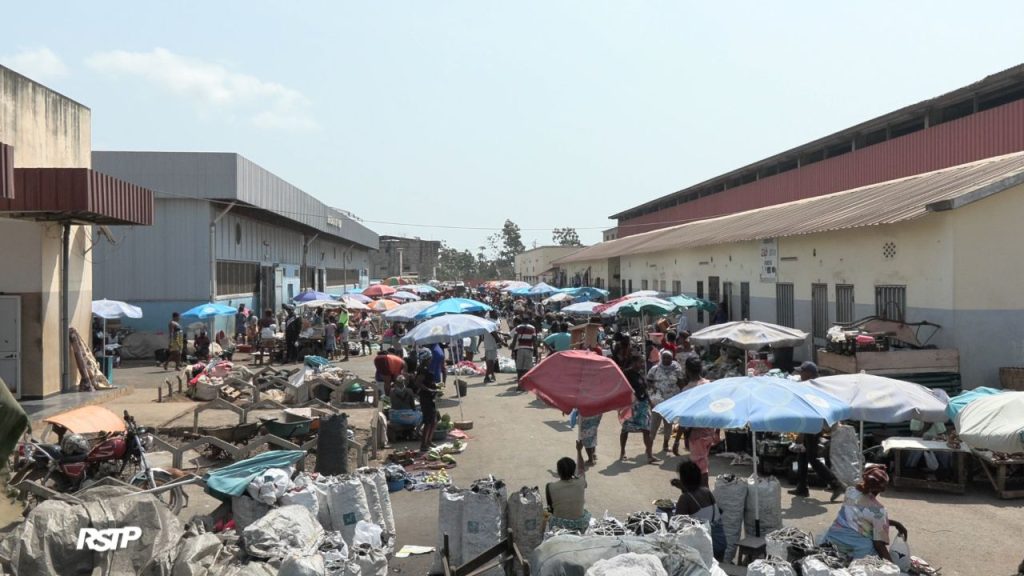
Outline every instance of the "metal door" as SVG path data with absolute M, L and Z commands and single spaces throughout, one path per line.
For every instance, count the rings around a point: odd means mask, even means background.
M 727 321 L 733 321 L 735 318 L 734 312 L 733 291 L 733 284 L 730 280 L 722 283 L 722 298 L 727 307 Z
M 9 389 L 16 398 L 21 398 L 20 363 L 20 316 L 21 296 L 0 296 L 0 376 L 6 383 Z
M 812 338 L 821 340 L 825 339 L 829 325 L 828 313 L 827 284 L 821 283 L 812 283 L 811 289 L 812 299 Z

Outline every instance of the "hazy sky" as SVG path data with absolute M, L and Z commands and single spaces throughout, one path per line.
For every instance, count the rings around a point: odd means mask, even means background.
M 456 247 L 474 249 L 508 217 L 523 227 L 526 245 L 550 243 L 552 227 L 575 226 L 586 243 L 598 241 L 610 214 L 900 107 L 961 86 L 1024 61 L 1024 2 L 664 2 L 542 1 L 271 2 L 218 0 L 209 2 L 116 2 L 16 3 L 6 8 L 0 62 L 84 103 L 93 110 L 93 149 L 201 151 L 234 151 L 244 155 L 324 201 L 355 213 L 377 232 L 445 240 Z

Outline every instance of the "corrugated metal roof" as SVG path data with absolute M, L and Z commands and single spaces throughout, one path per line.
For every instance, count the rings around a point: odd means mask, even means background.
M 152 225 L 154 208 L 153 192 L 143 187 L 85 168 L 15 168 L 14 173 L 16 191 L 13 198 L 0 199 L 0 213 L 11 217 L 42 220 L 70 220 L 83 223 L 117 225 Z
M 755 162 L 676 191 L 621 211 L 608 217 L 612 219 L 628 219 L 634 217 L 636 212 L 670 199 L 681 197 L 689 192 L 718 182 L 722 182 L 764 166 L 768 166 L 787 158 L 795 158 L 801 154 L 829 144 L 847 140 L 855 135 L 871 131 L 887 125 L 906 120 L 931 109 L 938 108 L 972 96 L 978 92 L 1002 88 L 1019 83 L 1024 79 L 1024 63 L 990 75 L 980 80 L 937 96 L 899 109 Z
M 1020 152 L 826 195 L 675 226 L 598 244 L 558 260 L 554 264 L 597 260 L 632 254 L 652 253 L 678 247 L 693 247 L 826 232 L 837 230 L 903 222 L 924 216 L 930 211 L 951 209 L 1020 184 L 1024 183 L 1024 152 Z

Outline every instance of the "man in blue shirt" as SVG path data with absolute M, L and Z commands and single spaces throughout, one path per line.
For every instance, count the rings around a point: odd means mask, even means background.
M 570 349 L 571 341 L 571 337 L 568 331 L 568 323 L 557 324 L 553 328 L 553 333 L 546 337 L 543 342 L 550 354 L 557 352 L 566 351 Z
M 435 384 L 439 384 L 446 383 L 445 354 L 440 345 L 436 343 L 431 346 L 431 359 L 429 368 L 430 372 L 433 376 Z

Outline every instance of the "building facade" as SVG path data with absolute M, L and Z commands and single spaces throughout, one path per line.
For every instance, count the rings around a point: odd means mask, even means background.
M 604 243 L 562 259 L 559 263 L 569 275 L 616 264 L 620 291 L 655 289 L 704 297 L 726 305 L 728 320 L 753 319 L 795 327 L 812 334 L 812 339 L 794 354 L 799 359 L 812 359 L 830 325 L 874 315 L 910 322 L 928 321 L 941 327 L 932 335 L 932 328 L 920 333 L 931 345 L 959 349 L 963 387 L 998 386 L 998 367 L 1024 364 L 1024 308 L 1020 303 L 1017 288 L 1024 279 L 1024 257 L 1016 247 L 1017 224 L 1024 215 L 1024 152 L 824 196 L 657 230 Z M 688 311 L 688 323 L 691 331 L 706 326 L 711 319 L 704 312 Z
M 430 280 L 435 278 L 441 242 L 437 241 L 391 236 L 380 236 L 379 243 L 379 250 L 373 252 L 371 256 L 371 268 L 370 273 L 372 278 L 382 280 L 387 278 L 400 276 L 414 278 L 424 281 Z
M 515 279 L 535 284 L 541 281 L 555 285 L 567 283 L 567 279 L 561 277 L 559 269 L 551 263 L 556 260 L 579 251 L 584 247 L 578 246 L 561 246 L 552 245 L 537 247 L 523 252 L 515 256 L 514 263 Z M 579 285 L 592 285 L 598 287 L 603 287 L 587 282 Z
M 236 307 L 240 304 L 256 309 L 278 309 L 305 288 L 340 294 L 345 288 L 368 283 L 370 252 L 378 247 L 377 235 L 346 213 L 330 207 L 244 157 L 233 153 L 93 152 L 93 164 L 107 172 L 151 188 L 156 194 L 156 219 L 152 227 L 127 230 L 113 238 L 97 238 L 94 262 L 96 296 L 127 301 L 144 308 L 144 319 L 125 321 L 138 331 L 163 332 L 171 314 L 212 300 Z M 231 318 L 218 319 L 217 329 L 230 329 Z
M 673 225 L 841 191 L 1024 150 L 1024 65 L 1020 65 L 943 95 L 895 111 L 615 214 L 611 218 L 617 220 L 617 237 L 621 238 Z
M 0 269 L 7 271 L 0 278 L 0 375 L 18 398 L 38 398 L 73 389 L 77 380 L 68 334 L 73 327 L 89 347 L 93 288 L 92 266 L 93 223 L 105 228 L 124 224 L 144 226 L 152 221 L 152 193 L 91 170 L 91 111 L 85 106 L 0 65 L 0 247 Z

